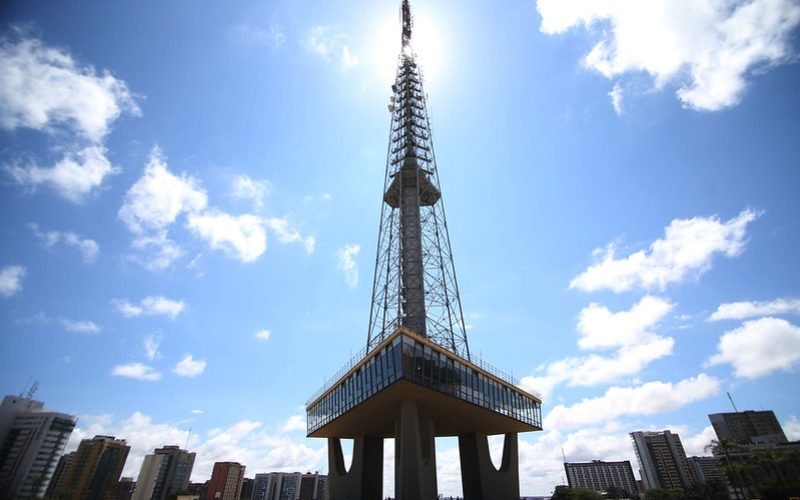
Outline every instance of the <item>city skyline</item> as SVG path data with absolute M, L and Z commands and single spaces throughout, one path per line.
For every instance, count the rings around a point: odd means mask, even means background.
M 325 470 L 325 445 L 305 438 L 304 402 L 367 341 L 369 305 L 390 116 L 387 109 L 399 46 L 396 0 L 365 5 L 280 1 L 266 6 L 237 2 L 199 7 L 184 1 L 150 9 L 131 3 L 85 2 L 81 8 L 13 2 L 0 14 L 0 204 L 5 217 L 0 230 L 0 375 L 6 394 L 17 394 L 38 379 L 37 398 L 54 410 L 79 416 L 67 452 L 94 435 L 116 435 L 132 446 L 123 476 L 136 476 L 144 456 L 167 444 L 198 453 L 191 480 L 209 478 L 214 461 L 238 461 L 252 472 Z M 682 13 L 696 4 L 648 10 L 602 3 L 596 9 L 545 0 L 514 1 L 501 10 L 474 2 L 416 0 L 415 44 L 425 81 L 458 281 L 472 352 L 519 377 L 524 387 L 544 393 L 542 432 L 519 436 L 521 494 L 547 494 L 563 477 L 562 446 L 568 460 L 635 460 L 628 431 L 673 429 L 689 455 L 699 455 L 715 435 L 706 415 L 732 411 L 727 391 L 740 409 L 773 409 L 789 440 L 800 439 L 800 331 L 799 200 L 796 196 L 800 99 L 797 33 L 800 9 L 793 1 L 743 0 L 724 12 L 707 1 L 704 16 Z M 438 488 L 446 496 L 460 493 L 456 442 L 437 440 Z M 392 446 L 386 446 L 384 491 L 392 491 Z

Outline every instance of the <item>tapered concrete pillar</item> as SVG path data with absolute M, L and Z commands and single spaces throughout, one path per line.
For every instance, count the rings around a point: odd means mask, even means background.
M 329 466 L 328 487 L 330 500 L 382 500 L 383 470 L 383 438 L 367 436 L 354 438 L 353 455 L 350 471 L 346 471 L 340 438 L 328 438 L 328 456 Z
M 470 433 L 459 436 L 459 445 L 463 493 L 465 500 L 516 500 L 520 499 L 519 484 L 518 439 L 516 432 L 505 434 L 502 463 L 499 469 L 495 468 L 490 457 L 487 434 Z
M 395 445 L 395 494 L 396 500 L 433 500 L 437 498 L 436 466 L 435 455 L 435 437 L 433 423 L 431 419 L 420 419 L 416 402 L 412 401 L 402 401 L 401 406 L 400 419 L 396 422 Z

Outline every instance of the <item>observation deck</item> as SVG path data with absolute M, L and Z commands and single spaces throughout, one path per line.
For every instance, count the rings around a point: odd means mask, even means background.
M 476 432 L 487 434 L 515 433 L 541 430 L 541 397 L 524 391 L 508 377 L 479 361 L 472 362 L 462 358 L 406 328 L 401 327 L 365 355 L 361 354 L 340 371 L 340 375 L 324 385 L 307 403 L 307 433 L 309 437 L 355 438 L 359 436 L 394 437 L 396 421 L 403 401 L 412 399 L 417 402 L 420 419 L 431 419 L 436 437 L 453 436 Z

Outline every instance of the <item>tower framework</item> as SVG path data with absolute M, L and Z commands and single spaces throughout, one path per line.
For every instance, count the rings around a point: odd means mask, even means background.
M 410 45 L 412 21 L 408 2 L 402 5 L 403 22 L 402 48 L 389 108 L 392 113 L 374 278 L 367 347 L 369 352 L 400 326 L 410 329 L 468 360 L 470 355 L 454 266 L 431 134 L 431 129 L 419 67 Z
M 541 429 L 541 398 L 521 389 L 516 381 L 471 356 L 467 341 L 420 71 L 411 47 L 413 22 L 408 0 L 401 1 L 402 47 L 389 107 L 392 114 L 367 343 L 365 348 L 307 402 L 307 436 L 328 438 L 330 499 L 382 499 L 384 438 L 395 438 L 395 497 L 399 500 L 433 499 L 437 497 L 435 438 L 442 436 L 458 437 L 464 499 L 518 500 L 519 496 L 517 433 Z M 501 466 L 495 469 L 489 454 L 488 435 L 504 434 L 505 440 Z M 352 465 L 346 469 L 340 439 L 354 439 Z

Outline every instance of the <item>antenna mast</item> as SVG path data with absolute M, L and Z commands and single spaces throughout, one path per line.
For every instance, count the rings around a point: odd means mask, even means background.
M 410 5 L 408 0 L 403 0 L 401 7 L 402 31 L 402 48 L 404 49 L 410 45 L 411 37 L 412 33 L 413 19 L 411 15 Z
M 735 412 L 738 413 L 738 410 L 730 393 L 731 392 L 726 392 L 727 395 L 733 407 Z

